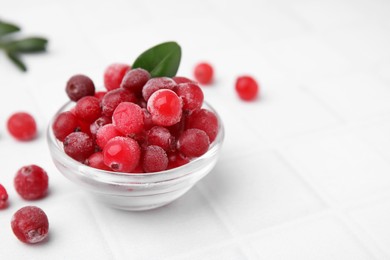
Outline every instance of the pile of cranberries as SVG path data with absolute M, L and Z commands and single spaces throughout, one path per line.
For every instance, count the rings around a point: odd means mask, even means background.
M 68 80 L 66 87 L 66 92 L 71 101 L 76 102 L 74 107 L 69 111 L 60 113 L 55 119 L 52 126 L 54 134 L 58 140 L 62 142 L 65 153 L 73 159 L 95 168 L 117 172 L 136 173 L 145 173 L 162 171 L 183 165 L 207 152 L 211 143 L 215 140 L 218 132 L 219 123 L 215 114 L 207 109 L 202 108 L 204 96 L 202 91 L 197 82 L 184 77 L 160 77 L 152 78 L 148 71 L 141 68 L 131 69 L 129 65 L 119 64 L 113 64 L 106 69 L 104 75 L 105 91 L 96 92 L 94 83 L 90 78 L 84 75 L 75 75 Z

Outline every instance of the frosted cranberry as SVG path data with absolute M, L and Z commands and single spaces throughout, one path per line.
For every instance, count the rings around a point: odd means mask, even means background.
M 207 152 L 210 143 L 207 135 L 204 131 L 197 129 L 186 129 L 182 134 L 178 140 L 177 145 L 178 150 L 184 155 L 191 158 L 192 157 L 198 157 L 202 155 Z
M 112 122 L 111 118 L 105 116 L 101 116 L 93 122 L 90 126 L 90 131 L 93 136 L 96 136 L 98 130 L 103 126 L 107 124 L 113 123 Z
M 98 146 L 102 149 L 104 149 L 105 146 L 109 140 L 117 136 L 122 136 L 122 135 L 113 124 L 108 124 L 103 126 L 97 131 L 96 138 L 96 142 Z
M 208 136 L 210 140 L 210 143 L 214 141 L 218 133 L 218 120 L 215 114 L 212 112 L 208 110 L 204 109 L 194 111 L 188 116 L 186 124 L 186 128 L 196 128 L 205 131 Z
M 122 81 L 127 71 L 128 71 L 132 68 L 129 65 L 125 64 L 115 63 L 107 67 L 104 73 L 104 84 L 107 90 L 111 90 L 119 88 Z
M 92 133 L 90 131 L 90 125 L 92 125 L 88 122 L 86 122 L 78 118 L 78 129 L 77 127 L 76 132 L 82 132 L 88 134 L 90 136 L 92 136 Z
M 81 98 L 77 103 L 75 107 L 75 113 L 78 118 L 83 121 L 90 123 L 94 121 L 101 115 L 101 111 L 100 102 L 96 97 L 91 96 L 88 96 Z
M 48 188 L 48 176 L 45 170 L 40 167 L 36 165 L 29 165 L 25 166 L 18 170 L 14 179 L 14 186 L 17 192 L 23 199 L 30 200 L 35 200 L 43 197 L 46 195 Z
M 169 160 L 167 169 L 171 169 L 179 167 L 186 164 L 190 162 L 190 160 L 179 152 L 175 151 L 177 152 L 175 152 L 168 154 L 168 160 Z
M 145 172 L 156 172 L 166 170 L 168 165 L 168 158 L 166 153 L 160 146 L 153 145 L 146 147 L 146 148 L 143 155 L 142 161 L 142 165 Z
M 174 138 L 171 134 L 168 129 L 160 126 L 154 126 L 148 131 L 146 136 L 148 145 L 156 145 L 160 147 L 166 151 L 170 151 L 173 150 L 175 144 L 174 142 Z
M 171 78 L 165 77 L 161 77 L 157 78 L 153 78 L 148 81 L 145 85 L 142 90 L 142 94 L 145 101 L 149 101 L 148 100 L 152 94 L 158 90 L 163 89 L 168 89 L 172 90 L 176 85 L 176 84 Z
M 35 138 L 37 133 L 37 128 L 35 120 L 29 113 L 23 112 L 19 112 L 12 114 L 9 118 L 7 122 L 7 127 L 10 134 L 16 139 L 20 141 L 27 141 L 31 140 Z
M 77 101 L 83 97 L 88 96 L 93 96 L 95 93 L 95 87 L 93 81 L 88 77 L 84 75 L 75 75 L 70 78 L 67 83 L 66 88 L 66 92 L 71 101 Z
M 114 171 L 121 172 L 130 172 L 135 169 L 139 162 L 140 158 L 140 152 L 141 154 L 140 148 L 137 142 L 131 138 L 125 137 L 115 137 L 110 140 L 106 144 L 103 151 L 104 159 L 104 163 L 108 166 Z
M 98 98 L 100 102 L 101 101 L 102 101 L 103 98 L 107 92 L 105 91 L 98 91 L 100 92 L 96 92 L 94 95 L 94 97 Z
M 65 139 L 63 143 L 65 153 L 72 158 L 80 162 L 83 162 L 94 152 L 95 148 L 94 143 L 92 139 L 88 134 L 81 132 L 76 132 L 69 134 Z
M 249 76 L 242 76 L 237 78 L 235 86 L 235 89 L 237 93 L 242 100 L 249 101 L 255 100 L 258 94 L 259 88 L 259 87 L 255 79 Z
M 95 152 L 97 153 L 93 153 L 91 156 L 90 155 L 86 161 L 86 165 L 90 166 L 91 167 L 99 169 L 108 171 L 111 170 L 109 167 L 104 164 L 104 157 L 102 152 Z
M 13 216 L 11 220 L 11 227 L 16 237 L 22 242 L 30 244 L 34 244 L 40 242 L 45 239 L 48 235 L 49 228 L 49 224 L 47 216 L 42 209 L 34 206 L 27 206 L 18 210 Z
M 203 103 L 204 96 L 202 91 L 200 87 L 196 84 L 192 83 L 183 83 L 178 85 L 175 89 L 176 94 L 183 100 L 183 110 L 191 111 L 193 110 L 200 109 Z
M 110 117 L 111 116 L 118 105 L 123 102 L 131 102 L 136 103 L 137 101 L 136 95 L 127 90 L 122 88 L 118 89 L 116 89 L 108 92 L 104 97 L 102 101 L 102 106 L 103 114 Z
M 194 76 L 197 81 L 202 84 L 209 84 L 212 82 L 213 78 L 213 69 L 211 65 L 207 63 L 201 63 L 197 65 L 196 64 L 194 71 Z
M 196 82 L 188 78 L 179 76 L 176 76 L 172 78 L 175 82 L 176 84 L 187 83 L 195 83 L 196 85 Z
M 139 133 L 143 130 L 144 124 L 143 118 L 144 114 L 139 106 L 133 103 L 129 102 L 123 102 L 118 105 L 113 114 L 112 119 L 115 126 L 122 134 L 127 135 L 131 135 Z
M 170 126 L 175 124 L 180 121 L 182 113 L 182 104 L 180 98 L 176 94 L 176 93 L 170 90 L 166 89 L 162 89 L 153 93 L 148 101 L 147 106 L 148 110 L 152 116 L 152 120 L 156 125 L 165 126 Z
M 65 137 L 76 130 L 79 126 L 78 121 L 75 115 L 69 111 L 67 111 L 59 114 L 55 119 L 52 126 L 53 132 L 56 138 L 62 142 L 63 140 L 64 142 Z
M 144 108 L 142 108 L 144 119 L 144 129 L 147 130 L 148 130 L 154 126 L 154 124 L 152 120 L 152 117 L 148 110 Z
M 3 209 L 7 207 L 8 203 L 8 195 L 6 190 L 3 185 L 0 184 L 0 209 Z
M 142 89 L 143 87 L 148 81 L 151 77 L 148 71 L 145 70 L 141 68 L 136 68 L 138 69 L 133 69 L 127 72 L 124 77 L 120 86 L 123 88 L 127 89 L 132 92 L 139 96 L 142 94 Z

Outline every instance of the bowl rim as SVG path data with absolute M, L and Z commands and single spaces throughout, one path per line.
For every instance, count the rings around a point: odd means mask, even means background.
M 52 154 L 56 152 L 56 156 L 60 157 L 62 162 L 72 168 L 77 170 L 78 173 L 87 177 L 110 183 L 127 182 L 131 179 L 134 181 L 138 181 L 143 183 L 148 182 L 144 179 L 158 179 L 152 182 L 168 181 L 181 178 L 194 172 L 193 167 L 198 166 L 204 161 L 216 154 L 221 149 L 225 136 L 224 126 L 220 116 L 217 112 L 208 102 L 204 101 L 202 107 L 214 113 L 218 120 L 218 133 L 215 139 L 211 144 L 208 151 L 203 155 L 192 160 L 187 164 L 167 170 L 157 172 L 145 173 L 132 173 L 108 171 L 91 167 L 71 158 L 63 152 L 62 143 L 54 135 L 52 126 L 56 117 L 61 113 L 69 110 L 76 102 L 68 101 L 57 110 L 50 120 L 46 132 L 47 140 L 51 154 L 52 159 L 54 160 L 55 155 Z

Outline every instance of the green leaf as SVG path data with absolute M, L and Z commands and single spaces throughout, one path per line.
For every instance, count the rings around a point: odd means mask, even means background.
M 23 63 L 18 55 L 19 54 L 17 54 L 13 52 L 7 52 L 7 55 L 14 64 L 21 70 L 25 72 L 26 70 L 27 72 L 27 68 L 24 63 Z
M 48 42 L 46 39 L 42 38 L 34 37 L 29 37 L 31 38 L 26 38 L 19 40 L 17 40 L 7 43 L 5 47 L 9 52 L 28 53 L 32 53 L 45 51 L 46 50 L 46 46 Z
M 9 23 L 1 22 L 0 20 L 0 37 L 8 34 L 20 31 L 20 28 L 17 26 Z
M 171 77 L 175 76 L 178 70 L 180 64 L 181 56 L 181 49 L 179 45 L 175 42 L 166 42 L 155 46 L 147 50 L 140 55 L 135 61 L 132 67 L 135 68 L 142 68 L 146 70 L 150 73 L 152 77 L 161 77 L 165 76 L 167 77 Z

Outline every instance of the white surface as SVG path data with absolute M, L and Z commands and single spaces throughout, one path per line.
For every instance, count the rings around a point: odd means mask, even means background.
M 289 1 L 285 0 L 271 1 L 242 0 L 238 1 L 127 1 L 123 0 L 101 1 L 0 1 L 0 18 L 20 24 L 26 34 L 42 34 L 50 39 L 48 55 L 31 55 L 24 58 L 30 70 L 27 74 L 20 73 L 0 55 L 0 104 L 0 146 L 1 168 L 0 181 L 9 191 L 10 207 L 0 212 L 0 259 L 286 259 L 390 259 L 390 15 L 390 2 L 385 0 Z M 75 73 L 87 74 L 93 78 L 97 86 L 102 86 L 102 71 L 111 62 L 132 62 L 142 50 L 166 40 L 177 40 L 183 48 L 183 57 L 179 75 L 191 76 L 193 67 L 198 61 L 206 60 L 214 64 L 216 72 L 215 84 L 204 88 L 206 97 L 222 115 L 226 130 L 226 141 L 221 158 L 214 171 L 178 201 L 160 209 L 137 213 L 116 211 L 98 204 L 62 176 L 51 162 L 45 138 L 45 129 L 50 118 L 66 99 L 64 89 L 67 79 Z M 33 246 L 23 245 L 13 236 L 9 222 L 16 209 L 29 204 L 39 206 L 47 212 L 50 223 L 50 237 L 45 243 Z M 13 176 L 21 166 L 33 163 L 40 165 L 48 171 L 50 179 L 50 193 L 44 200 L 24 202 L 13 190 Z M 6 133 L 5 122 L 9 115 L 18 110 L 28 110 L 38 119 L 40 138 L 30 143 L 17 143 Z M 253 103 L 240 102 L 233 90 L 236 76 L 247 73 L 255 76 L 261 84 L 261 99 Z

